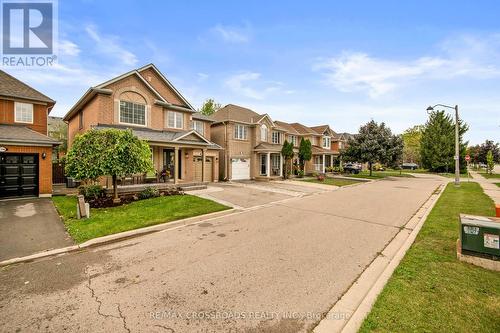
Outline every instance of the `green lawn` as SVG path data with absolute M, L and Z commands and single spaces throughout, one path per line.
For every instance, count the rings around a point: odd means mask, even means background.
M 304 181 L 314 183 L 330 185 L 339 186 L 343 186 L 360 183 L 362 181 L 346 179 L 330 178 L 325 178 L 325 180 L 324 181 L 320 181 L 315 178 L 310 178 L 312 179 L 305 179 L 301 180 Z
M 480 172 L 481 175 L 486 178 L 491 179 L 500 179 L 500 174 L 496 173 L 491 174 L 484 172 Z
M 70 234 L 78 244 L 90 239 L 148 226 L 228 209 L 230 208 L 213 201 L 189 195 L 178 195 L 176 196 L 165 196 L 133 202 L 122 206 L 109 208 L 91 209 L 90 215 L 90 219 L 76 219 L 76 197 L 72 196 L 57 196 L 52 199 L 60 215 L 62 216 L 67 229 Z
M 372 172 L 372 176 L 369 175 L 369 171 L 364 170 L 366 171 L 362 171 L 358 174 L 349 174 L 345 176 L 356 178 L 378 179 L 389 177 L 389 176 L 394 177 L 406 177 L 410 178 L 415 176 L 404 172 L 411 172 L 409 171 L 404 171 L 402 172 L 390 170 L 391 171 L 374 171 Z
M 494 216 L 494 206 L 492 200 L 485 195 L 477 183 L 462 183 L 457 189 L 453 184 L 449 184 L 428 217 L 415 242 L 409 250 L 378 298 L 371 312 L 362 325 L 360 332 L 499 332 L 500 324 L 500 273 L 491 271 L 456 260 L 456 241 L 458 237 L 458 213 Z
M 500 183 L 496 183 L 494 184 L 500 187 Z

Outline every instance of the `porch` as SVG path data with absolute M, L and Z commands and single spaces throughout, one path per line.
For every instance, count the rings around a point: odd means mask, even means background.
M 331 154 L 326 154 L 322 153 L 324 154 L 313 154 L 313 162 L 312 166 L 313 168 L 313 172 L 321 173 L 325 173 L 327 169 L 328 168 L 333 166 L 334 162 L 335 155 Z
M 262 153 L 257 153 L 259 164 L 258 162 L 259 171 L 255 177 L 255 179 L 262 180 L 279 179 L 283 177 L 283 161 L 284 163 L 283 157 L 281 153 L 271 152 L 264 152 Z

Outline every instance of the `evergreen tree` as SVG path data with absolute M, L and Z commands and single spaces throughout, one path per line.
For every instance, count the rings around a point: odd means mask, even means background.
M 454 159 L 455 153 L 455 124 L 451 116 L 447 115 L 444 111 L 434 111 L 430 113 L 428 121 L 426 122 L 421 141 L 421 158 L 422 166 L 427 169 L 434 172 L 455 172 L 455 163 Z M 464 143 L 462 139 L 463 135 L 469 128 L 463 121 L 459 120 L 459 154 L 460 168 L 462 172 L 466 172 L 466 163 L 465 158 L 467 146 L 467 142 Z
M 312 156 L 312 146 L 310 141 L 311 140 L 302 138 L 300 142 L 298 155 L 301 168 L 304 172 L 304 167 L 305 161 L 307 161 L 311 160 Z
M 288 178 L 289 172 L 288 167 L 289 169 L 290 161 L 294 156 L 293 147 L 293 143 L 289 143 L 285 138 L 281 152 L 282 155 L 284 159 L 284 179 Z

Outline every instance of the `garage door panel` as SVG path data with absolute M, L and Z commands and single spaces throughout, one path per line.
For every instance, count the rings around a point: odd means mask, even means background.
M 245 159 L 239 158 L 237 159 L 232 159 L 231 169 L 232 167 L 231 179 L 236 180 L 241 180 L 250 179 L 250 159 Z
M 37 155 L 31 154 L 2 153 L 0 156 L 0 198 L 5 197 L 32 196 L 38 194 L 38 160 Z

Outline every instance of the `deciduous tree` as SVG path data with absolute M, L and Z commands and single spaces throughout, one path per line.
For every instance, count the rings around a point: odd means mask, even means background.
M 66 174 L 72 177 L 83 180 L 95 180 L 102 176 L 112 176 L 114 193 L 114 199 L 118 201 L 117 186 L 117 177 L 138 173 L 144 173 L 152 170 L 153 166 L 151 158 L 151 152 L 149 146 L 146 141 L 141 140 L 134 135 L 131 130 L 125 130 L 111 129 L 101 130 L 93 129 L 77 136 L 66 156 Z
M 400 136 L 393 135 L 390 129 L 383 122 L 379 124 L 372 120 L 359 128 L 359 133 L 348 141 L 348 147 L 343 154 L 346 160 L 358 162 L 368 162 L 371 177 L 372 173 L 372 165 L 377 162 L 384 164 L 393 166 L 399 163 L 402 156 L 403 148 L 403 142 Z
M 204 115 L 209 116 L 211 115 L 221 108 L 221 106 L 220 104 L 215 102 L 214 99 L 210 99 L 207 99 L 202 106 L 199 111 L 201 113 Z

